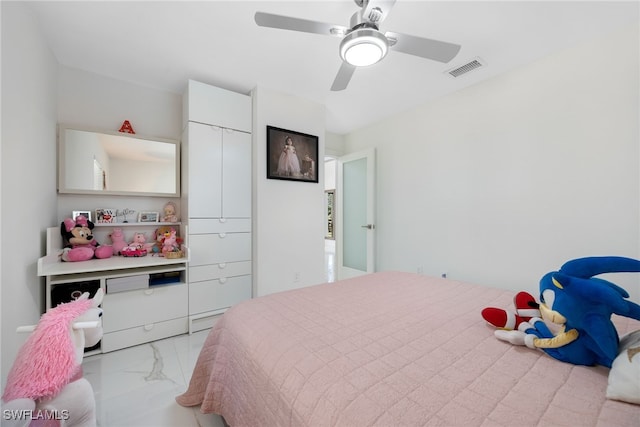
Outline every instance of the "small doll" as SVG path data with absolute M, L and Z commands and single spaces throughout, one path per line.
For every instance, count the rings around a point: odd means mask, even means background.
M 177 212 L 177 208 L 175 203 L 173 202 L 169 202 L 167 203 L 166 203 L 163 209 L 163 216 L 162 221 L 165 222 L 178 222 Z

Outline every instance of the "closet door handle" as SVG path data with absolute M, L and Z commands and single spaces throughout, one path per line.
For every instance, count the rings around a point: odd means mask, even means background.
M 226 263 L 222 263 L 218 264 L 219 269 L 225 269 L 226 267 Z
M 219 233 L 219 238 L 224 238 L 226 237 L 226 233 Z
M 225 284 L 227 282 L 227 278 L 225 277 L 221 277 L 219 280 L 219 281 L 221 284 Z

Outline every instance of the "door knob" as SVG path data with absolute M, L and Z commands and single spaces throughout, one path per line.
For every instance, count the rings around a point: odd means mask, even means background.
M 365 228 L 371 230 L 375 228 L 375 225 L 371 224 L 365 224 L 367 225 L 363 225 L 360 227 Z

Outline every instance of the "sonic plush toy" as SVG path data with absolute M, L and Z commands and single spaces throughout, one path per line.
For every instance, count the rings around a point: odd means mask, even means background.
M 593 276 L 605 273 L 624 272 L 640 272 L 640 260 L 621 257 L 588 257 L 568 261 L 558 271 L 548 273 L 540 280 L 540 302 L 538 307 L 528 294 L 522 292 L 515 296 L 517 312 L 513 314 L 501 309 L 491 307 L 483 310 L 482 315 L 485 320 L 500 329 L 495 331 L 496 338 L 518 345 L 525 345 L 530 348 L 539 348 L 558 360 L 579 365 L 602 365 L 610 367 L 618 354 L 619 338 L 616 329 L 611 320 L 611 315 L 615 314 L 640 320 L 640 305 L 625 299 L 630 295 L 622 288 L 608 281 Z M 530 316 L 539 307 L 540 317 Z

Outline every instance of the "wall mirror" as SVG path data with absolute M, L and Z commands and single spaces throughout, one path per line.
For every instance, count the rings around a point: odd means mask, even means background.
M 58 193 L 121 195 L 133 195 L 167 197 L 178 197 L 180 191 L 179 172 L 180 162 L 180 152 L 179 141 L 157 138 L 153 138 L 118 132 L 98 131 L 60 125 L 59 130 L 58 175 Z

